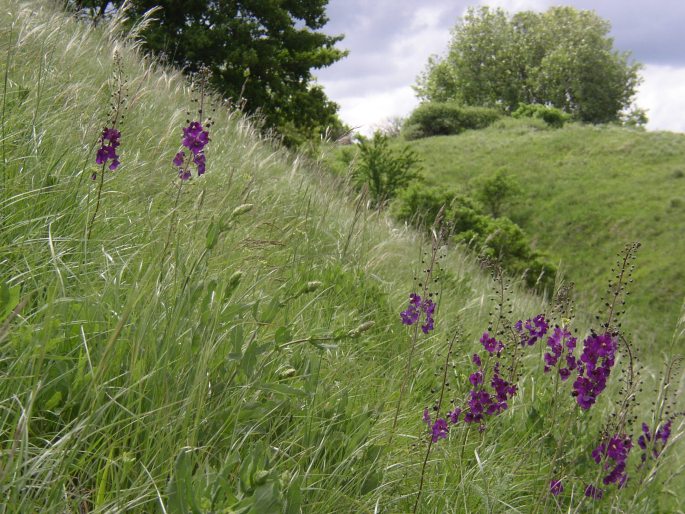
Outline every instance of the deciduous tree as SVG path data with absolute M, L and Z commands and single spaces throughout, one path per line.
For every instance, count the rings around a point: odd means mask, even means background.
M 262 113 L 267 127 L 276 129 L 292 144 L 302 139 L 316 136 L 330 126 L 341 125 L 337 115 L 338 106 L 327 98 L 322 88 L 315 83 L 312 71 L 332 64 L 345 56 L 346 52 L 334 47 L 344 36 L 331 36 L 319 31 L 327 24 L 326 9 L 328 0 L 165 0 L 129 0 L 128 14 L 134 22 L 150 9 L 157 7 L 153 21 L 142 33 L 146 48 L 190 72 L 197 71 L 203 64 L 212 69 L 212 85 L 222 94 L 235 100 L 242 98 L 248 111 Z M 102 17 L 108 9 L 120 8 L 124 0 L 71 0 L 72 7 L 89 10 L 94 16 Z
M 629 54 L 615 50 L 609 33 L 611 25 L 591 11 L 584 11 L 569 7 L 554 7 L 543 13 L 524 11 L 511 16 L 503 10 L 483 7 L 470 10 L 454 29 L 448 52 L 444 58 L 431 58 L 425 71 L 418 79 L 416 90 L 421 99 L 436 101 L 456 100 L 468 105 L 498 106 L 510 112 L 516 109 L 519 103 L 551 105 L 564 110 L 578 120 L 596 123 L 618 120 L 622 112 L 629 108 L 640 80 L 640 64 L 631 62 Z

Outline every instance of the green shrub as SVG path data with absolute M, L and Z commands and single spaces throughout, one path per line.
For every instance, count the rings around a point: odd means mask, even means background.
M 468 246 L 479 254 L 498 260 L 510 274 L 524 278 L 526 285 L 532 288 L 549 291 L 553 289 L 556 270 L 546 257 L 531 249 L 528 237 L 518 225 L 506 217 L 495 218 L 483 212 L 481 204 L 472 198 L 452 190 L 415 183 L 399 192 L 391 205 L 391 214 L 397 219 L 419 228 L 430 227 L 441 208 L 445 207 L 444 220 L 449 226 L 454 241 Z
M 362 135 L 358 136 L 359 155 L 353 170 L 354 177 L 360 185 L 367 185 L 374 203 L 381 204 L 392 199 L 399 190 L 406 187 L 413 181 L 419 178 L 420 161 L 416 153 L 407 146 L 394 150 L 389 147 L 388 137 L 377 131 L 370 140 Z
M 522 192 L 522 188 L 504 169 L 500 169 L 494 175 L 481 179 L 477 184 L 476 198 L 482 203 L 491 216 L 496 218 L 502 215 L 503 210 L 506 204 L 514 202 Z
M 524 231 L 515 223 L 506 217 L 502 217 L 494 219 L 489 216 L 467 211 L 462 209 L 458 214 L 450 213 L 450 219 L 456 221 L 454 233 L 454 240 L 468 245 L 483 255 L 499 261 L 504 269 L 513 275 L 523 276 L 527 286 L 542 291 L 552 291 L 556 273 L 556 267 L 548 261 L 546 257 L 532 249 L 528 238 Z
M 546 122 L 550 127 L 561 128 L 571 117 L 570 115 L 557 108 L 540 104 L 519 104 L 518 108 L 512 113 L 512 117 L 519 119 L 524 118 L 532 118 L 541 119 Z
M 488 126 L 501 117 L 501 113 L 497 109 L 463 106 L 456 103 L 428 102 L 420 105 L 414 110 L 405 123 L 403 134 L 406 139 L 414 139 L 442 135 L 451 135 L 458 134 L 468 129 L 481 129 Z
M 449 207 L 457 195 L 455 191 L 443 189 L 435 187 L 431 187 L 418 183 L 414 183 L 409 186 L 398 193 L 390 208 L 394 218 L 400 221 L 405 222 L 417 227 L 426 226 L 430 225 L 435 219 L 442 206 Z

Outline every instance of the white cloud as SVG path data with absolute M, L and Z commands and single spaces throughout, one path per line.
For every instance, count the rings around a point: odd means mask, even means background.
M 640 107 L 648 110 L 649 121 L 647 128 L 651 130 L 665 130 L 685 132 L 685 67 L 677 67 L 658 65 L 646 65 L 643 71 L 644 81 L 637 95 L 636 103 Z
M 405 86 L 394 89 L 352 97 L 348 97 L 336 100 L 341 104 L 340 115 L 346 123 L 365 135 L 369 135 L 373 131 L 374 126 L 394 116 L 405 116 L 416 106 L 417 100 L 411 87 Z

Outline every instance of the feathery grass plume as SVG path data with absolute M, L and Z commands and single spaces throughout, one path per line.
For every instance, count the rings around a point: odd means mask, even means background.
M 101 197 L 104 184 L 105 170 L 115 171 L 120 165 L 119 156 L 117 150 L 121 143 L 121 133 L 118 129 L 125 117 L 124 112 L 127 103 L 128 91 L 127 83 L 123 75 L 122 59 L 119 52 L 115 50 L 113 58 L 113 90 L 111 94 L 107 125 L 103 129 L 99 141 L 99 147 L 96 153 L 95 163 L 101 166 L 97 190 L 96 205 L 86 231 L 86 239 L 89 239 L 101 204 Z M 92 173 L 91 178 L 94 182 L 98 177 L 98 171 Z

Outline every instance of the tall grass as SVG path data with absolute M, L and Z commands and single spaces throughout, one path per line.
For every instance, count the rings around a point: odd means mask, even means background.
M 171 164 L 192 95 L 181 73 L 149 61 L 121 31 L 121 22 L 91 29 L 38 2 L 0 1 L 0 51 L 3 67 L 0 215 L 0 467 L 1 512 L 207 512 L 230 508 L 237 512 L 403 512 L 412 507 L 423 456 L 420 414 L 430 397 L 445 337 L 457 323 L 466 343 L 454 350 L 467 359 L 488 319 L 493 282 L 470 259 L 453 250 L 442 264 L 438 330 L 418 344 L 393 447 L 386 444 L 410 342 L 398 316 L 420 268 L 421 238 L 339 193 L 342 189 L 303 160 L 262 139 L 251 120 L 225 106 L 218 107 L 207 153 L 207 174 L 184 185 L 176 201 L 178 175 Z M 498 439 L 471 438 L 432 450 L 420 507 L 426 512 L 529 511 L 536 502 L 547 470 L 526 458 L 544 444 L 551 421 L 537 422 L 548 397 L 537 388 L 541 370 L 533 368 L 523 377 L 516 405 L 501 419 Z M 97 203 L 97 186 L 92 181 L 95 148 L 106 116 L 114 54 L 119 53 L 130 93 L 127 117 L 121 127 L 121 167 L 105 176 L 96 223 L 85 237 Z M 514 291 L 511 316 L 523 317 L 547 309 L 538 298 Z M 664 483 L 658 481 L 649 499 L 659 502 Z M 456 368 L 455 384 L 468 372 Z M 648 511 L 650 504 L 641 500 L 637 508 Z

